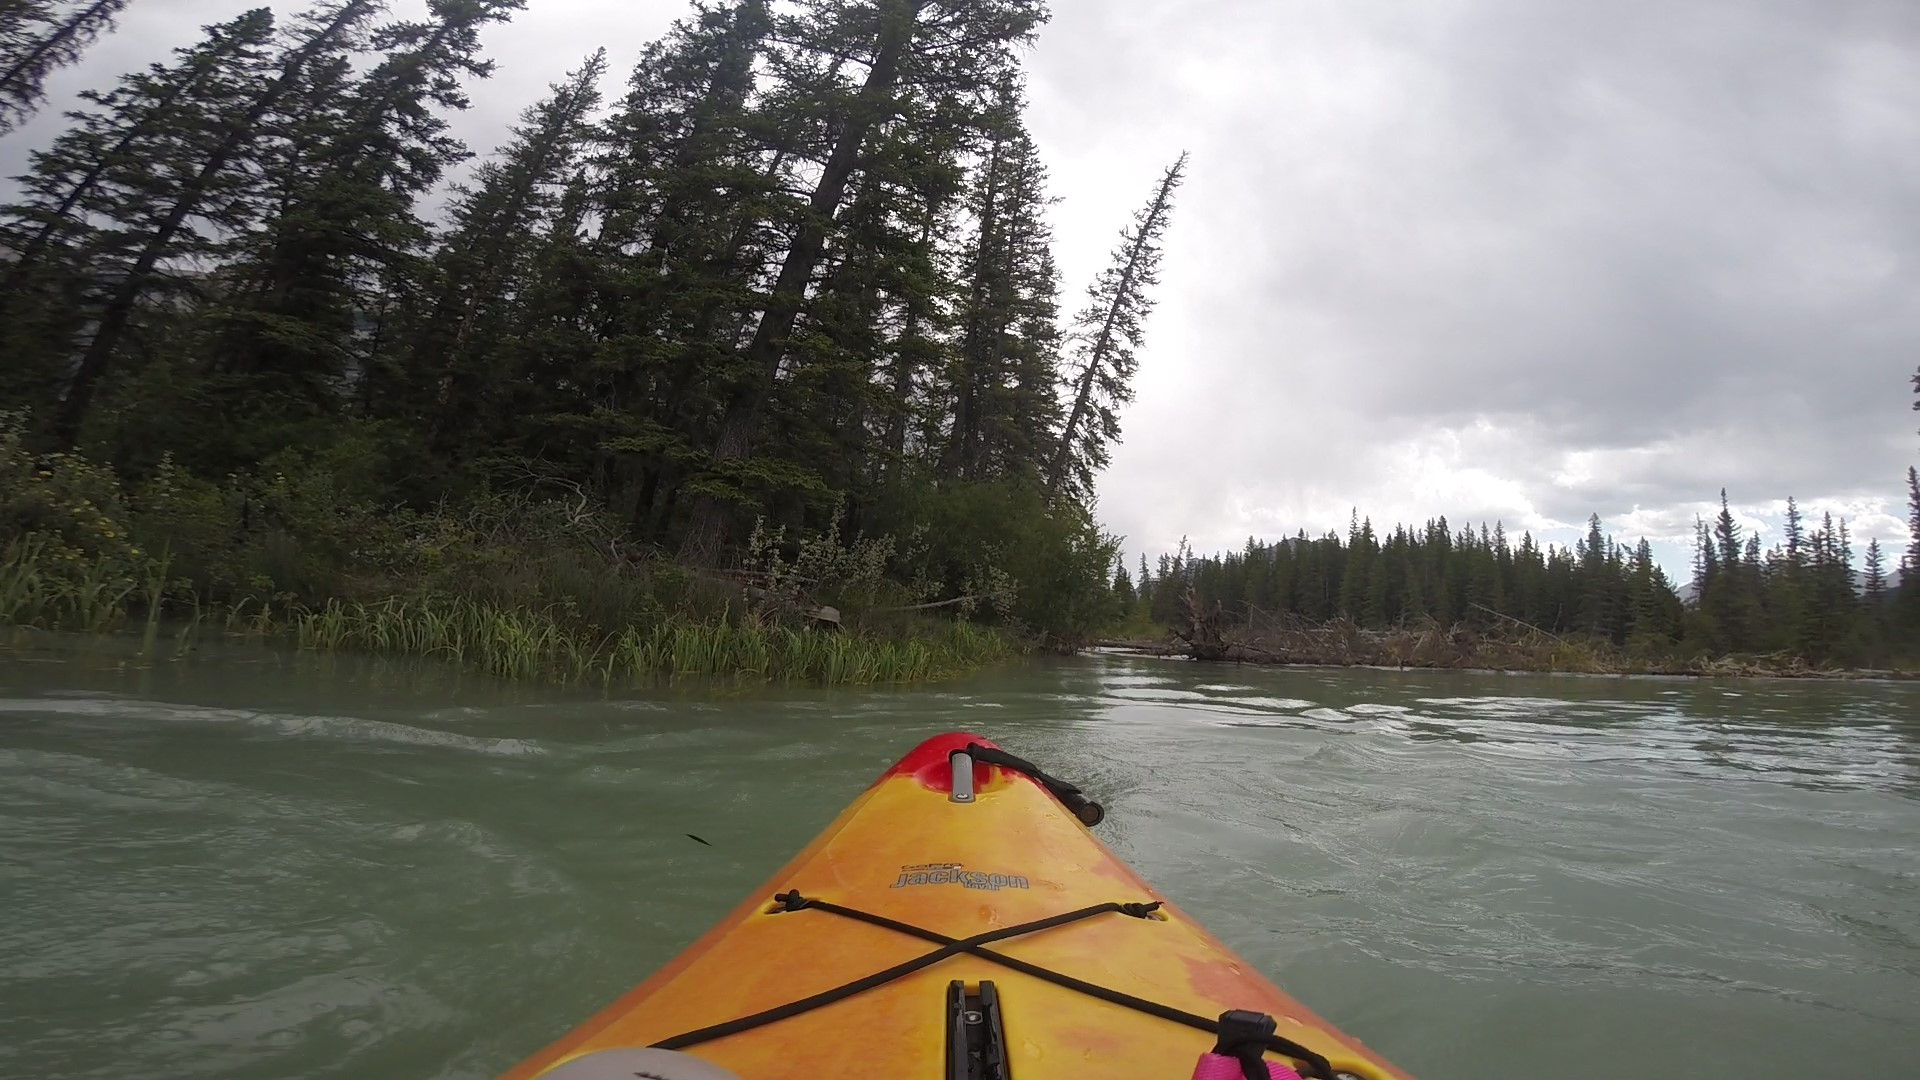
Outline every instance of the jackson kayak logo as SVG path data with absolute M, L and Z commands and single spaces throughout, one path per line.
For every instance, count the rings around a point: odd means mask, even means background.
M 890 888 L 932 885 L 959 885 L 965 888 L 988 891 L 997 891 L 1004 888 L 1029 889 L 1029 881 L 1025 876 L 967 870 L 961 864 L 947 863 L 902 866 L 898 879 Z

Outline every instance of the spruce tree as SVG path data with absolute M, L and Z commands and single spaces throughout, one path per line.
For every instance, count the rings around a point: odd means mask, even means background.
M 0 134 L 5 134 L 35 112 L 45 99 L 44 81 L 54 69 L 76 62 L 88 46 L 111 27 L 115 16 L 126 6 L 128 0 L 90 0 L 63 16 L 55 16 L 46 0 L 10 0 L 0 7 Z
M 1714 535 L 1719 565 L 1730 568 L 1742 561 L 1742 548 L 1741 531 L 1730 510 L 1727 492 L 1723 487 L 1720 492 L 1721 510 L 1715 520 Z
M 1784 644 L 1791 644 L 1796 628 L 1804 617 L 1808 589 L 1807 574 L 1808 551 L 1804 522 L 1794 497 L 1789 495 L 1783 529 L 1784 548 L 1776 571 L 1768 580 L 1768 613 L 1777 639 Z
M 1830 652 L 1833 642 L 1833 598 L 1829 587 L 1834 558 L 1832 522 L 1830 512 L 1809 538 L 1809 590 L 1800 620 L 1796 627 L 1795 648 L 1800 655 L 1810 657 L 1824 657 Z
M 1046 488 L 1055 497 L 1066 494 L 1084 497 L 1091 492 L 1094 474 L 1108 463 L 1111 445 L 1119 439 L 1118 409 L 1133 399 L 1132 378 L 1137 367 L 1135 352 L 1144 342 L 1145 320 L 1154 305 L 1148 291 L 1157 283 L 1164 235 L 1170 221 L 1173 195 L 1183 178 L 1188 158 L 1184 152 L 1162 177 L 1148 203 L 1123 232 L 1112 263 L 1088 289 L 1088 305 L 1076 316 L 1069 337 L 1074 343 L 1069 364 L 1073 369 L 1071 400 L 1048 471 Z
M 1866 551 L 1863 582 L 1863 597 L 1870 609 L 1877 611 L 1884 607 L 1889 595 L 1889 587 L 1883 551 L 1876 538 L 1871 538 Z
M 363 77 L 349 81 L 330 96 L 332 108 L 304 147 L 284 162 L 279 210 L 231 274 L 230 299 L 215 313 L 214 344 L 209 356 L 214 412 L 227 417 L 234 459 L 250 461 L 314 417 L 328 417 L 343 407 L 347 382 L 375 365 L 363 327 L 369 297 L 422 292 L 429 232 L 414 210 L 414 200 L 437 184 L 446 169 L 468 156 L 464 146 L 448 135 L 444 113 L 466 108 L 464 80 L 487 77 L 492 65 L 478 57 L 480 29 L 509 18 L 525 0 L 430 0 L 428 21 L 391 23 L 374 30 L 370 43 L 383 57 Z
M 176 188 L 197 152 L 218 134 L 227 112 L 255 93 L 264 50 L 274 29 L 271 13 L 263 7 L 207 28 L 204 39 L 175 51 L 176 60 L 124 76 L 112 90 L 81 92 L 87 107 L 68 113 L 72 125 L 43 150 L 33 152 L 18 202 L 0 209 L 0 240 L 13 256 L 0 273 L 0 351 L 12 359 L 0 368 L 0 399 L 30 406 L 43 424 L 51 418 L 72 365 L 72 343 L 94 315 L 93 299 L 109 288 L 122 270 L 131 227 L 152 216 Z
M 1580 575 L 1579 604 L 1581 624 L 1587 633 L 1597 636 L 1611 636 L 1614 614 L 1612 602 L 1611 586 L 1618 580 L 1609 563 L 1609 542 L 1603 535 L 1600 517 L 1596 514 L 1590 516 L 1588 532 L 1580 545 L 1578 554 Z
M 881 0 L 858 21 L 824 17 L 841 13 L 808 12 L 782 27 L 783 35 L 804 49 L 841 50 L 867 56 L 866 75 L 850 93 L 836 82 L 814 87 L 817 101 L 844 110 L 798 218 L 798 229 L 782 260 L 750 339 L 728 365 L 729 373 L 706 471 L 692 483 L 695 501 L 681 550 L 682 560 L 699 564 L 714 562 L 727 539 L 730 505 L 749 501 L 754 484 L 800 479 L 792 474 L 755 468 L 749 460 L 755 450 L 765 412 L 811 286 L 833 235 L 859 216 L 843 213 L 843 203 L 877 129 L 897 115 L 903 77 L 911 77 L 911 57 L 920 38 L 925 0 Z
M 764 114 L 755 71 L 771 64 L 772 17 L 766 0 L 740 0 L 729 5 L 705 4 L 644 50 L 624 94 L 602 127 L 595 159 L 597 232 L 581 317 L 592 322 L 599 342 L 587 366 L 573 376 L 588 393 L 588 412 L 548 443 L 593 466 L 608 497 L 650 536 L 663 531 L 681 481 L 696 464 L 718 401 L 720 363 L 748 323 L 781 238 L 783 187 L 794 152 L 787 144 L 787 132 L 817 127 Z
M 69 446 L 76 440 L 100 382 L 111 369 L 143 298 L 153 286 L 161 265 L 203 254 L 215 243 L 215 230 L 229 233 L 244 229 L 257 207 L 248 207 L 244 190 L 252 186 L 249 170 L 234 168 L 260 135 L 264 119 L 295 89 L 311 66 L 351 45 L 353 37 L 378 9 L 378 0 L 331 0 L 301 17 L 302 25 L 271 75 L 261 80 L 243 105 L 237 103 L 211 139 L 170 167 L 177 179 L 160 202 L 116 223 L 128 257 L 102 307 L 90 339 L 79 357 L 53 421 L 56 441 Z
M 1112 588 L 1123 613 L 1131 612 L 1137 601 L 1135 589 L 1123 558 L 1117 563 Z
M 195 96 L 241 53 L 256 53 L 267 42 L 274 25 L 270 8 L 256 8 L 228 22 L 204 27 L 206 37 L 195 45 L 174 50 L 180 61 L 171 65 L 153 64 L 147 71 L 126 76 L 114 91 L 82 90 L 79 97 L 99 109 L 69 114 L 76 124 L 60 136 L 49 150 L 34 152 L 34 171 L 21 179 L 28 201 L 8 208 L 6 214 L 19 220 L 6 232 L 13 255 L 0 285 L 0 304 L 36 269 L 50 248 L 87 229 L 86 217 L 107 210 L 88 202 L 115 169 L 124 172 L 159 155 L 170 127 L 195 122 L 187 113 L 199 104 Z M 131 181 L 118 175 L 123 187 Z
M 873 133 L 897 111 L 896 94 L 915 42 L 923 0 L 886 0 L 873 12 L 875 19 L 857 46 L 870 55 L 865 79 L 845 103 L 846 113 L 809 195 L 797 235 L 785 255 L 752 337 L 741 353 L 736 375 L 727 391 L 712 452 L 712 465 L 701 482 L 681 557 L 696 563 L 712 562 L 726 537 L 727 502 L 738 501 L 749 494 L 741 482 L 751 473 L 743 467 L 755 448 L 766 403 L 785 357 L 807 293 L 834 230 L 857 215 L 835 221 Z M 795 25 L 794 31 L 833 38 L 836 27 L 816 23 Z
M 1888 622 L 1898 637 L 1911 643 L 1920 643 L 1920 470 L 1910 467 L 1907 473 L 1909 501 L 1909 541 L 1893 579 L 1889 581 L 1891 605 Z
M 1381 549 L 1373 560 L 1369 569 L 1367 594 L 1361 608 L 1363 621 L 1370 626 L 1383 626 L 1399 622 L 1402 616 L 1398 606 L 1404 587 L 1404 553 L 1394 545 L 1401 535 L 1397 533 Z
M 1789 565 L 1797 568 L 1805 565 L 1805 535 L 1803 519 L 1794 496 L 1788 496 L 1783 532 L 1786 554 Z
M 1920 470 L 1910 466 L 1907 475 L 1909 490 L 1909 520 L 1910 540 L 1906 555 L 1906 563 L 1909 569 L 1901 582 L 1902 590 L 1912 592 L 1920 598 Z
M 1649 541 L 1643 537 L 1636 546 L 1628 567 L 1628 589 L 1630 616 L 1629 642 L 1643 649 L 1659 650 L 1670 643 L 1679 631 L 1678 602 L 1664 575 L 1655 562 Z
M 959 332 L 944 381 L 952 419 L 938 468 L 942 478 L 965 480 L 1025 471 L 1037 476 L 1046 464 L 1042 455 L 1052 447 L 1056 406 L 1054 389 L 1058 342 L 1055 324 L 1057 277 L 1051 258 L 1051 233 L 1042 215 L 1048 202 L 1038 150 L 1018 118 L 1023 101 L 1009 85 L 992 115 L 994 125 L 967 204 L 975 225 L 961 268 L 963 280 L 955 318 Z
M 517 449 L 524 457 L 551 460 L 584 485 L 600 481 L 591 454 L 571 456 L 565 451 L 582 440 L 582 417 L 590 407 L 580 373 L 592 371 L 602 343 L 594 319 L 595 279 L 603 264 L 590 235 L 595 177 L 583 166 L 566 182 L 553 212 L 532 245 L 514 312 L 519 326 L 503 343 L 499 366 L 513 378 L 488 389 L 498 415 L 507 426 L 504 449 Z
M 1370 521 L 1359 520 L 1356 508 L 1351 515 L 1345 550 L 1342 554 L 1338 591 L 1338 610 L 1341 617 L 1368 623 L 1368 599 L 1371 593 L 1377 552 L 1377 544 Z
M 1750 650 L 1756 645 L 1753 637 L 1757 612 L 1757 548 L 1749 560 L 1748 545 L 1742 543 L 1742 533 L 1730 509 L 1725 489 L 1721 493 L 1721 508 L 1711 532 L 1712 558 L 1709 565 L 1714 571 L 1699 599 L 1702 610 L 1710 617 L 1718 649 L 1725 651 Z
M 818 272 L 832 241 L 858 220 L 844 202 L 864 166 L 871 167 L 868 146 L 907 111 L 902 100 L 957 92 L 978 94 L 983 110 L 989 95 L 1014 69 L 1013 49 L 1030 38 L 1045 15 L 1036 0 L 989 0 L 950 10 L 932 8 L 926 0 L 878 0 L 846 10 L 803 10 L 780 26 L 780 36 L 799 54 L 788 59 L 801 74 L 823 55 L 837 57 L 825 67 L 837 73 L 845 56 L 865 59 L 865 74 L 856 84 L 836 77 L 806 81 L 832 137 L 820 143 L 805 202 L 796 208 L 798 223 L 745 344 L 726 357 L 719 412 L 704 471 L 689 484 L 694 499 L 681 549 L 683 561 L 714 562 L 725 542 L 733 506 L 752 500 L 754 486 L 787 482 L 798 477 L 753 461 L 768 406 Z
M 496 432 L 503 398 L 495 389 L 522 374 L 502 366 L 523 324 L 519 308 L 542 232 L 558 209 L 566 182 L 573 177 L 590 141 L 590 118 L 600 101 L 598 82 L 605 70 L 605 50 L 599 51 L 552 89 L 552 95 L 523 111 L 512 139 L 477 170 L 473 183 L 460 189 L 449 214 L 453 227 L 436 252 L 431 300 L 411 342 L 407 362 L 413 376 L 429 382 L 425 392 L 434 417 L 427 423 L 442 451 L 461 459 Z
M 889 483 L 900 481 L 908 465 L 908 444 L 910 432 L 937 433 L 942 419 L 926 386 L 933 374 L 942 373 L 951 366 L 941 362 L 949 355 L 943 337 L 951 323 L 947 266 L 952 258 L 941 241 L 952 228 L 948 208 L 954 193 L 943 188 L 922 194 L 911 211 L 916 228 L 916 242 L 901 267 L 902 278 L 896 289 L 900 330 L 888 344 L 887 394 L 878 407 L 881 426 L 879 461 Z M 1148 593 L 1143 580 L 1136 590 L 1144 596 Z

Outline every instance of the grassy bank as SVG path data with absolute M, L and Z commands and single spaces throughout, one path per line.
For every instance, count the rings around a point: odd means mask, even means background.
M 485 602 L 394 599 L 371 604 L 330 602 L 320 609 L 297 612 L 290 627 L 300 648 L 324 651 L 347 649 L 382 654 L 437 656 L 501 677 L 628 685 L 674 676 L 726 676 L 805 681 L 826 685 L 911 682 L 951 676 L 1008 658 L 1015 650 L 1004 634 L 962 623 L 932 624 L 904 637 L 729 622 L 699 622 L 671 619 L 646 627 L 627 626 L 614 633 L 568 625 L 543 610 L 499 607 Z
M 487 494 L 425 510 L 379 507 L 342 495 L 339 469 L 322 465 L 230 477 L 224 485 L 189 476 L 165 463 L 134 485 L 76 455 L 30 456 L 0 429 L 0 625 L 22 633 L 135 631 L 277 637 L 302 649 L 437 657 L 505 678 L 626 686 L 666 677 L 715 676 L 837 684 L 912 682 L 954 675 L 1007 659 L 1024 647 L 1014 631 L 903 609 L 919 599 L 884 577 L 884 551 L 832 538 L 799 549 L 763 537 L 750 574 L 691 572 L 651 552 L 624 547 L 618 522 L 582 498 L 553 498 L 533 490 Z M 824 629 L 808 613 L 822 601 L 840 606 L 844 626 Z
M 19 538 L 0 552 L 0 624 L 14 629 L 95 633 L 158 628 L 165 617 L 171 633 L 278 637 L 303 650 L 436 657 L 499 677 L 564 683 L 631 686 L 671 677 L 706 676 L 802 681 L 824 685 L 918 682 L 952 676 L 1010 659 L 1020 646 L 1006 633 L 961 622 L 924 620 L 880 632 L 783 626 L 759 613 L 698 620 L 680 615 L 609 630 L 567 616 L 565 609 L 513 606 L 466 598 L 394 596 L 372 601 L 329 600 L 317 606 L 243 600 L 229 605 L 169 604 L 165 591 L 167 558 L 155 559 L 134 574 L 97 558 L 68 572 L 46 566 L 50 548 L 40 537 Z

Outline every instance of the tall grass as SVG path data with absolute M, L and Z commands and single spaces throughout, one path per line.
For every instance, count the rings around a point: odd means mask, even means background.
M 966 624 L 945 624 L 939 631 L 913 638 L 880 638 L 863 634 L 669 618 L 648 627 L 629 627 L 613 635 L 561 621 L 548 611 L 505 607 L 465 599 L 419 600 L 398 598 L 371 604 L 334 602 L 298 614 L 291 623 L 298 646 L 312 651 L 350 650 L 399 655 L 437 656 L 504 678 L 630 686 L 676 677 L 738 677 L 832 685 L 915 682 L 953 675 L 1010 657 L 1015 649 L 1004 635 Z
M 16 538 L 0 551 L 0 624 L 99 633 L 120 624 L 129 614 L 130 601 L 142 582 L 109 556 L 95 556 L 56 568 L 48 539 L 36 533 Z
M 299 649 L 437 657 L 502 678 L 625 686 L 681 677 L 731 677 L 837 685 L 916 682 L 957 674 L 1009 657 L 1015 650 L 1007 636 L 959 622 L 890 628 L 886 634 L 781 627 L 738 617 L 725 607 L 696 616 L 662 614 L 615 623 L 625 628 L 606 633 L 574 602 L 538 607 L 477 597 L 396 597 L 374 601 L 329 600 L 316 607 L 297 605 L 284 593 L 269 599 L 248 595 L 208 608 L 197 598 L 173 601 L 176 614 L 190 607 L 185 635 L 205 631 L 255 638 L 290 637 Z M 139 612 L 148 639 L 156 637 L 167 592 L 170 553 L 135 564 L 106 557 L 79 560 L 36 534 L 26 534 L 0 548 L 0 625 L 96 633 L 118 628 Z

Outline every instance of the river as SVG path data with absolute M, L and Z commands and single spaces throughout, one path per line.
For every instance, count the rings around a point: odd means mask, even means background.
M 1915 1075 L 1920 1038 L 1920 685 L 1729 682 L 1220 667 L 1106 656 L 1033 663 L 939 686 L 893 690 L 689 689 L 618 698 L 503 685 L 428 666 L 218 649 L 163 663 L 57 650 L 0 660 L 0 1076 L 17 1077 L 488 1077 L 560 1034 L 677 952 L 812 836 L 879 771 L 924 735 L 955 728 L 983 732 L 1083 786 L 1109 806 L 1104 841 L 1279 984 L 1424 1079 Z

